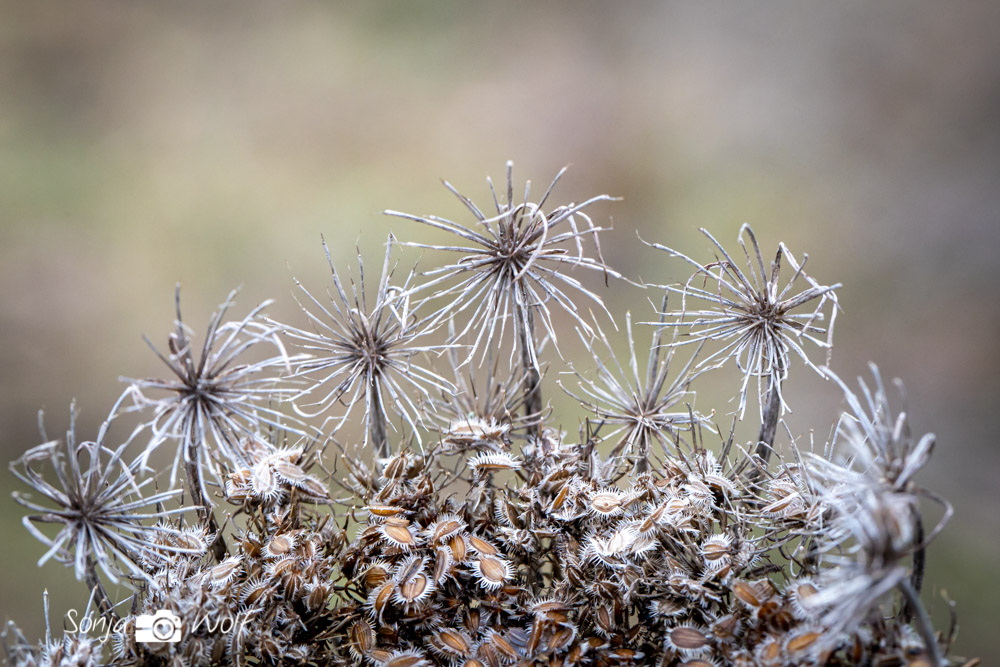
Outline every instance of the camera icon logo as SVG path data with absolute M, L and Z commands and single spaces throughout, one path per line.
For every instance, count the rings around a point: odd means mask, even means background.
M 161 609 L 152 614 L 142 614 L 136 616 L 135 637 L 136 642 L 149 643 L 179 642 L 181 638 L 182 623 L 180 617 L 168 610 Z

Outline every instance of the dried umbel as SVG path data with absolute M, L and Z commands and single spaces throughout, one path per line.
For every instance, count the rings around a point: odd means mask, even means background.
M 566 268 L 616 277 L 599 256 L 596 228 L 583 213 L 608 197 L 549 208 L 547 198 L 515 200 L 509 168 L 507 188 L 490 217 L 461 195 L 474 219 L 469 227 L 433 216 L 405 216 L 461 237 L 460 246 L 422 245 L 460 254 L 456 261 L 392 285 L 388 258 L 371 303 L 362 282 L 345 286 L 334 269 L 330 301 L 306 293 L 311 331 L 253 317 L 230 325 L 214 317 L 202 356 L 195 356 L 180 324 L 167 361 L 179 380 L 136 384 L 140 404 L 152 404 L 153 441 L 177 437 L 198 513 L 177 505 L 176 490 L 139 493 L 155 480 L 124 456 L 136 437 L 110 447 L 106 428 L 94 443 L 50 442 L 30 450 L 12 469 L 53 505 L 34 504 L 27 524 L 53 555 L 82 572 L 103 617 L 116 628 L 106 644 L 83 632 L 32 644 L 13 625 L 3 634 L 9 662 L 20 665 L 370 665 L 374 667 L 553 665 L 761 666 L 962 664 L 948 655 L 953 633 L 936 634 L 919 599 L 927 547 L 944 524 L 925 531 L 918 498 L 943 501 L 915 481 L 930 456 L 934 436 L 912 437 L 905 412 L 894 415 L 880 377 L 857 393 L 806 355 L 806 343 L 830 348 L 835 287 L 808 278 L 783 245 L 768 272 L 749 228 L 740 233 L 749 266 L 745 271 L 716 243 L 721 258 L 684 284 L 656 289 L 660 306 L 648 358 L 638 353 L 630 314 L 619 332 L 629 356 L 619 363 L 610 329 L 583 319 L 577 310 L 601 297 Z M 783 403 L 780 392 L 792 351 L 843 387 L 848 407 L 825 454 L 801 452 L 793 440 L 769 463 Z M 573 438 L 542 403 L 542 343 L 556 337 L 555 310 L 569 310 L 586 352 L 561 370 L 575 375 L 574 394 L 591 414 Z M 738 363 L 740 396 L 757 380 L 763 393 L 758 440 L 737 442 L 735 424 L 745 417 L 742 400 L 729 433 L 693 403 L 698 377 L 731 357 Z M 141 642 L 134 629 L 141 616 L 163 611 L 184 627 L 176 642 Z M 136 593 L 124 600 L 111 600 L 99 573 L 108 578 L 128 575 Z M 276 343 L 274 358 L 244 365 L 239 355 L 259 342 Z M 682 364 L 674 362 L 676 347 L 688 338 L 699 342 Z M 368 435 L 347 444 L 340 439 L 354 420 Z M 61 524 L 55 539 L 36 529 L 34 521 Z M 52 462 L 59 483 L 45 481 L 40 462 Z M 679 313 L 667 308 L 666 292 L 681 293 Z M 144 397 L 153 387 L 174 392 L 156 401 Z M 303 352 L 289 358 L 279 334 Z M 703 311 L 688 311 L 689 298 L 709 303 Z M 289 415 L 316 418 L 315 432 Z M 200 468 L 218 471 L 217 489 Z M 779 281 L 783 263 L 792 267 L 792 277 Z M 508 324 L 515 340 L 502 341 Z

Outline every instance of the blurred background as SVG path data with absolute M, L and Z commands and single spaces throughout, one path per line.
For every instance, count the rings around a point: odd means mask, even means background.
M 571 165 L 552 201 L 559 204 L 606 192 L 625 200 L 591 208 L 596 223 L 615 226 L 603 238 L 606 261 L 632 277 L 663 283 L 687 278 L 683 265 L 639 243 L 636 233 L 708 262 L 714 257 L 702 225 L 733 249 L 740 224 L 752 223 L 766 255 L 782 240 L 797 254 L 810 253 L 809 272 L 822 283 L 842 282 L 833 369 L 850 380 L 876 360 L 886 376 L 905 379 L 914 430 L 937 433 L 937 454 L 918 481 L 954 501 L 957 516 L 930 550 L 925 600 L 939 629 L 948 627 L 944 588 L 960 614 L 956 654 L 1000 659 L 995 636 L 1000 610 L 995 577 L 1000 565 L 1000 449 L 996 441 L 1000 395 L 1000 256 L 1000 4 L 993 2 L 778 2 L 717 5 L 706 3 L 371 3 L 345 10 L 319 3 L 133 3 L 0 0 L 0 351 L 0 458 L 7 462 L 39 442 L 35 413 L 44 407 L 50 435 L 66 429 L 71 398 L 78 398 L 81 436 L 89 440 L 122 387 L 119 376 L 144 377 L 162 372 L 141 333 L 165 348 L 175 283 L 182 283 L 185 320 L 199 332 L 230 289 L 242 286 L 234 316 L 274 297 L 273 315 L 303 325 L 290 292 L 293 274 L 321 293 L 329 275 L 318 239 L 325 234 L 337 263 L 353 263 L 357 246 L 376 268 L 388 232 L 408 240 L 428 239 L 423 228 L 380 215 L 384 208 L 465 218 L 462 207 L 438 182 L 444 177 L 478 202 L 489 202 L 485 176 L 502 181 L 506 159 L 515 161 L 515 180 L 547 184 L 561 166 Z M 85 605 L 84 587 L 57 563 L 34 567 L 44 549 L 20 524 L 21 511 L 8 496 L 18 486 L 5 468 L 0 475 L 0 620 L 15 619 L 32 638 L 43 632 L 42 588 L 50 589 L 54 626 L 68 607 Z M 791 432 L 822 443 L 843 404 L 836 389 L 798 365 L 793 370 Z M 718 371 L 697 400 L 727 420 L 736 374 Z M 653 316 L 646 294 L 613 283 L 606 297 L 618 318 L 629 308 L 637 322 Z M 547 390 L 566 429 L 575 435 L 578 414 L 550 382 Z

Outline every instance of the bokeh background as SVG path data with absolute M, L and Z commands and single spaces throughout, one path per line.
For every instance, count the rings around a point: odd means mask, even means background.
M 752 223 L 767 253 L 782 239 L 797 253 L 809 252 L 811 273 L 823 283 L 843 282 L 833 369 L 848 379 L 865 372 L 868 359 L 906 381 L 914 429 L 938 433 L 937 454 L 919 481 L 953 500 L 958 514 L 930 551 L 926 600 L 939 627 L 948 625 L 942 588 L 957 604 L 961 628 L 955 652 L 998 661 L 1000 538 L 998 410 L 1000 399 L 1000 257 L 1000 5 L 994 2 L 682 3 L 360 3 L 351 10 L 324 3 L 4 1 L 0 1 L 0 456 L 6 462 L 37 442 L 36 411 L 44 406 L 51 435 L 67 427 L 70 399 L 79 399 L 81 433 L 89 439 L 122 386 L 118 379 L 160 373 L 140 333 L 165 344 L 175 282 L 183 283 L 185 318 L 198 330 L 230 289 L 242 285 L 237 314 L 272 296 L 275 315 L 299 322 L 290 287 L 292 274 L 321 291 L 327 274 L 318 238 L 325 233 L 337 262 L 351 262 L 357 246 L 377 266 L 386 234 L 421 240 L 424 230 L 379 214 L 385 208 L 460 216 L 463 210 L 437 182 L 443 176 L 479 202 L 488 196 L 484 176 L 502 179 L 505 160 L 515 160 L 515 176 L 545 183 L 565 164 L 572 165 L 556 196 L 566 202 L 605 192 L 625 199 L 593 208 L 596 222 L 615 226 L 604 238 L 606 259 L 632 277 L 661 282 L 686 278 L 685 268 L 638 243 L 636 232 L 705 260 L 713 257 L 701 225 L 732 247 L 741 223 Z M 66 608 L 85 604 L 84 588 L 56 563 L 34 567 L 44 550 L 20 524 L 21 509 L 8 499 L 16 480 L 0 472 L 0 620 L 14 618 L 33 637 L 43 631 L 41 589 L 50 590 L 55 625 Z M 797 366 L 789 428 L 822 443 L 842 404 L 836 390 Z M 735 375 L 719 372 L 699 395 L 697 404 L 727 412 Z M 612 284 L 609 300 L 617 316 L 630 308 L 638 321 L 652 312 L 644 294 Z M 571 414 L 573 406 L 551 390 L 548 394 Z

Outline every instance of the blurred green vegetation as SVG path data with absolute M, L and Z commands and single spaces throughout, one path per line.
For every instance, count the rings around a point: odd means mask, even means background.
M 238 312 L 275 297 L 274 316 L 299 322 L 291 291 L 293 274 L 320 292 L 328 275 L 318 238 L 324 233 L 339 264 L 354 263 L 356 247 L 375 262 L 390 230 L 402 239 L 425 238 L 426 231 L 379 215 L 384 208 L 462 216 L 463 210 L 437 182 L 442 176 L 479 202 L 489 196 L 483 178 L 502 179 L 505 160 L 515 160 L 515 177 L 543 185 L 566 163 L 572 167 L 555 194 L 563 202 L 605 192 L 625 201 L 594 208 L 596 222 L 615 224 L 603 241 L 607 261 L 630 276 L 660 283 L 686 278 L 686 268 L 639 244 L 635 233 L 707 260 L 712 251 L 699 226 L 731 245 L 742 222 L 752 223 L 765 250 L 784 240 L 822 282 L 844 282 L 833 366 L 844 378 L 863 373 L 868 359 L 906 381 L 913 426 L 938 433 L 938 454 L 920 481 L 954 501 L 957 517 L 929 553 L 928 600 L 940 627 L 947 611 L 933 591 L 945 587 L 958 604 L 961 631 L 956 652 L 1000 659 L 991 635 L 1000 613 L 990 581 L 1000 563 L 996 431 L 999 309 L 994 286 L 1000 277 L 997 171 L 1000 155 L 1000 8 L 994 3 L 841 3 L 806 8 L 789 1 L 726 7 L 696 3 L 505 3 L 501 5 L 366 3 L 353 9 L 278 3 L 1 2 L 0 48 L 0 450 L 7 461 L 38 442 L 35 412 L 45 406 L 50 433 L 65 428 L 71 397 L 80 398 L 82 434 L 92 434 L 122 386 L 117 377 L 159 374 L 158 362 L 139 339 L 145 332 L 161 345 L 171 322 L 173 284 L 182 282 L 185 319 L 198 331 L 231 288 L 242 285 Z M 84 588 L 56 564 L 34 567 L 44 550 L 20 525 L 20 508 L 7 498 L 15 480 L 0 475 L 0 529 L 6 537 L 0 564 L 0 612 L 36 636 L 42 631 L 41 590 L 49 587 L 55 620 L 67 607 L 85 604 Z M 799 367 L 793 369 L 791 432 L 824 441 L 841 403 L 835 390 Z M 708 375 L 697 405 L 730 411 L 734 374 Z M 637 322 L 652 314 L 644 294 L 613 284 L 607 298 L 618 318 L 629 308 Z M 549 379 L 548 389 L 565 429 L 575 434 L 578 412 Z

